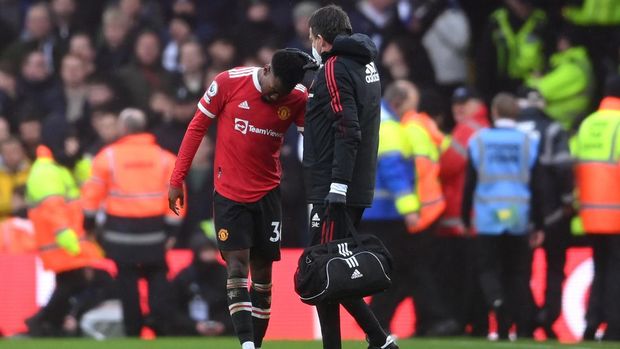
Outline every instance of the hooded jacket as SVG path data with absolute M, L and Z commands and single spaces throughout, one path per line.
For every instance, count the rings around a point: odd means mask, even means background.
M 368 36 L 361 34 L 354 34 L 350 36 L 338 36 L 334 41 L 332 50 L 323 53 L 322 59 L 325 64 L 319 69 L 310 90 L 306 113 L 304 133 L 304 157 L 303 161 L 306 189 L 309 204 L 322 204 L 333 182 L 348 184 L 347 199 L 347 206 L 369 207 L 372 203 L 375 180 L 379 132 L 381 91 L 379 75 L 374 60 L 377 54 L 376 46 Z

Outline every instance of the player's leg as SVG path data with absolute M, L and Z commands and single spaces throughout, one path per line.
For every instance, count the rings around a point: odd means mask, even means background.
M 252 321 L 252 305 L 248 289 L 248 280 L 250 256 L 250 248 L 252 244 L 253 221 L 251 213 L 245 204 L 235 202 L 215 193 L 214 198 L 214 218 L 218 247 L 226 263 L 228 276 L 227 281 L 227 300 L 233 326 L 243 349 L 254 349 L 254 337 Z
M 267 330 L 271 313 L 272 291 L 272 265 L 274 261 L 280 260 L 281 225 L 282 219 L 280 193 L 278 187 L 263 197 L 260 201 L 252 205 L 253 219 L 255 223 L 254 238 L 255 244 L 250 253 L 250 264 L 252 284 L 250 290 L 250 296 L 252 304 L 252 316 L 254 332 L 254 342 L 256 347 L 260 348 Z

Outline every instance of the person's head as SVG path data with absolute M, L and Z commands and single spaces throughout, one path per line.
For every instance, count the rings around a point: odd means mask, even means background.
M 200 72 L 203 68 L 205 64 L 205 56 L 203 52 L 203 49 L 199 42 L 195 41 L 190 41 L 183 44 L 180 49 L 180 60 L 179 60 L 182 71 L 192 73 Z
M 76 8 L 75 0 L 52 0 L 51 7 L 55 18 L 65 21 L 68 21 L 75 14 Z
M 249 22 L 253 22 L 258 23 L 268 21 L 270 13 L 270 9 L 269 5 L 266 1 L 260 0 L 256 0 L 251 2 L 247 8 L 246 17 Z
M 522 20 L 526 20 L 534 10 L 534 6 L 533 5 L 532 0 L 504 0 L 505 6 L 511 11 L 519 18 Z
M 1 116 L 0 117 L 0 142 L 1 142 L 9 138 L 11 135 L 10 125 L 8 121 L 5 117 Z
M 63 57 L 61 67 L 61 77 L 64 85 L 68 88 L 74 88 L 78 87 L 85 86 L 85 82 L 87 74 L 85 65 L 83 61 L 79 56 L 68 54 Z
M 233 43 L 229 40 L 225 38 L 218 38 L 209 44 L 207 49 L 208 55 L 210 59 L 211 65 L 216 70 L 223 70 L 228 69 L 233 66 L 236 53 L 236 48 Z
M 298 37 L 307 40 L 309 33 L 309 19 L 314 12 L 320 8 L 320 6 L 317 2 L 311 1 L 302 1 L 296 5 L 293 9 L 293 21 L 296 33 Z
M 142 4 L 141 0 L 120 0 L 119 5 L 120 10 L 124 13 L 130 18 L 134 18 L 138 16 L 140 12 L 142 5 Z
M 351 35 L 353 32 L 351 23 L 349 18 L 345 11 L 340 7 L 335 5 L 331 5 L 320 8 L 313 13 L 309 20 L 309 38 L 312 44 L 313 54 L 316 52 L 319 55 L 332 49 L 333 42 L 338 35 Z
M 300 51 L 283 49 L 278 51 L 274 54 L 270 64 L 265 66 L 259 76 L 259 83 L 261 87 L 261 94 L 264 101 L 269 103 L 273 103 L 289 94 L 297 84 L 303 80 L 305 73 L 304 67 L 308 62 L 300 53 Z
M 605 82 L 604 91 L 604 95 L 607 97 L 611 97 L 620 98 L 620 75 L 616 74 L 607 78 Z
M 88 34 L 84 33 L 75 33 L 71 38 L 69 44 L 69 53 L 75 55 L 79 57 L 86 62 L 94 62 L 96 54 L 91 38 Z
M 147 125 L 147 118 L 145 113 L 141 110 L 134 108 L 126 108 L 120 112 L 118 119 L 118 130 L 119 136 L 123 136 L 145 132 Z
M 50 77 L 51 73 L 50 67 L 46 61 L 45 56 L 42 51 L 33 51 L 28 54 L 23 62 L 21 70 L 22 77 L 27 81 L 32 82 L 41 82 L 46 80 Z
M 381 63 L 389 72 L 392 78 L 396 80 L 399 79 L 406 79 L 410 77 L 410 68 L 407 62 L 406 55 L 403 49 L 402 40 L 396 39 L 388 43 L 383 51 Z
M 32 112 L 24 114 L 20 117 L 19 124 L 18 123 L 19 136 L 26 146 L 33 148 L 40 144 L 42 136 L 42 127 L 41 122 L 33 110 Z
M 40 2 L 31 6 L 28 10 L 26 15 L 25 24 L 26 31 L 31 39 L 40 40 L 44 39 L 50 35 L 52 30 L 52 24 L 51 13 L 49 7 L 46 3 Z
M 98 109 L 93 110 L 91 119 L 91 123 L 93 128 L 102 142 L 106 144 L 111 143 L 119 137 L 118 129 L 117 125 L 118 119 L 118 115 L 114 108 L 105 106 Z
M 130 26 L 129 18 L 121 11 L 116 7 L 111 7 L 106 9 L 103 15 L 103 35 L 106 45 L 111 48 L 117 48 L 121 46 L 125 40 Z
M 27 159 L 24 147 L 18 138 L 14 137 L 9 137 L 9 138 L 0 142 L 0 155 L 2 158 L 4 164 L 10 171 L 14 171 L 18 170 L 21 164 Z
M 524 109 L 533 108 L 543 110 L 545 106 L 545 101 L 543 96 L 535 89 L 522 87 L 517 93 L 517 102 L 518 106 L 521 110 Z
M 461 86 L 454 90 L 452 97 L 452 112 L 456 122 L 461 122 L 471 117 L 478 112 L 480 108 L 484 106 L 484 103 L 481 97 L 473 87 L 469 86 Z
M 10 96 L 16 95 L 16 81 L 15 77 L 13 73 L 10 69 L 6 69 L 0 66 L 0 91 L 1 91 Z
M 88 92 L 87 99 L 90 106 L 94 108 L 108 104 L 116 99 L 116 94 L 114 85 L 111 80 L 109 80 L 103 77 L 95 77 L 90 79 L 88 85 Z
M 386 10 L 396 2 L 395 0 L 367 0 L 368 3 L 377 10 L 381 12 L 385 11 Z
M 516 120 L 518 116 L 519 110 L 518 104 L 515 96 L 509 93 L 501 92 L 494 97 L 492 101 L 491 107 L 491 111 L 493 119 L 494 120 L 501 118 Z
M 273 42 L 268 42 L 258 48 L 257 52 L 254 58 L 258 66 L 262 66 L 270 63 L 275 53 L 278 49 L 277 44 Z
M 388 85 L 385 91 L 384 98 L 400 119 L 406 112 L 415 111 L 418 109 L 419 99 L 419 92 L 416 86 L 408 80 L 397 80 Z
M 169 26 L 169 32 L 172 39 L 177 42 L 184 42 L 190 39 L 192 32 L 191 19 L 186 16 L 176 16 L 171 19 Z
M 135 50 L 135 54 L 137 61 L 140 65 L 147 66 L 152 66 L 156 65 L 159 61 L 161 50 L 160 40 L 156 33 L 150 31 L 146 31 L 141 33 L 138 37 L 136 41 Z

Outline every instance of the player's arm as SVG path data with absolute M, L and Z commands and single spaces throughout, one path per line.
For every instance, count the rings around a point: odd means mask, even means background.
M 334 152 L 332 167 L 332 183 L 327 201 L 331 201 L 329 196 L 336 197 L 342 200 L 346 197 L 347 186 L 352 179 L 353 171 L 358 147 L 361 141 L 361 131 L 359 123 L 358 114 L 354 93 L 353 82 L 346 69 L 336 57 L 327 61 L 325 67 L 325 75 L 329 92 L 331 97 L 330 105 L 335 117 L 333 125 L 335 135 Z
M 294 121 L 295 124 L 299 133 L 303 135 L 304 129 L 305 116 L 306 106 L 308 99 L 308 93 L 306 87 L 300 84 L 298 84 L 294 89 L 292 93 L 295 93 L 298 97 L 296 100 L 295 108 Z
M 175 214 L 179 215 L 180 211 L 177 205 L 177 200 L 182 208 L 184 204 L 183 182 L 186 177 L 198 148 L 208 128 L 216 117 L 223 109 L 227 99 L 226 93 L 224 88 L 228 79 L 228 72 L 223 72 L 216 77 L 200 100 L 197 105 L 197 109 L 187 129 L 177 156 L 176 162 L 170 178 L 170 185 L 168 199 L 168 203 L 169 207 Z

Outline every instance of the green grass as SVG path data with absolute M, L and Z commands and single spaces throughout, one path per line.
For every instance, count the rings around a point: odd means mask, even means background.
M 152 341 L 125 339 L 102 341 L 79 339 L 12 339 L 0 340 L 0 348 L 5 349 L 211 349 L 241 349 L 236 339 L 223 338 L 211 339 L 189 338 L 167 338 Z M 475 340 L 455 338 L 451 339 L 425 339 L 399 340 L 400 349 L 479 349 L 549 349 L 558 348 L 591 349 L 620 349 L 620 342 L 612 343 L 605 343 L 587 342 L 570 345 L 559 344 L 555 342 L 538 342 L 528 341 L 506 342 L 491 342 L 484 340 Z M 317 341 L 269 341 L 263 344 L 263 349 L 322 349 L 321 344 Z M 360 341 L 348 341 L 343 344 L 343 349 L 367 349 L 366 344 Z

